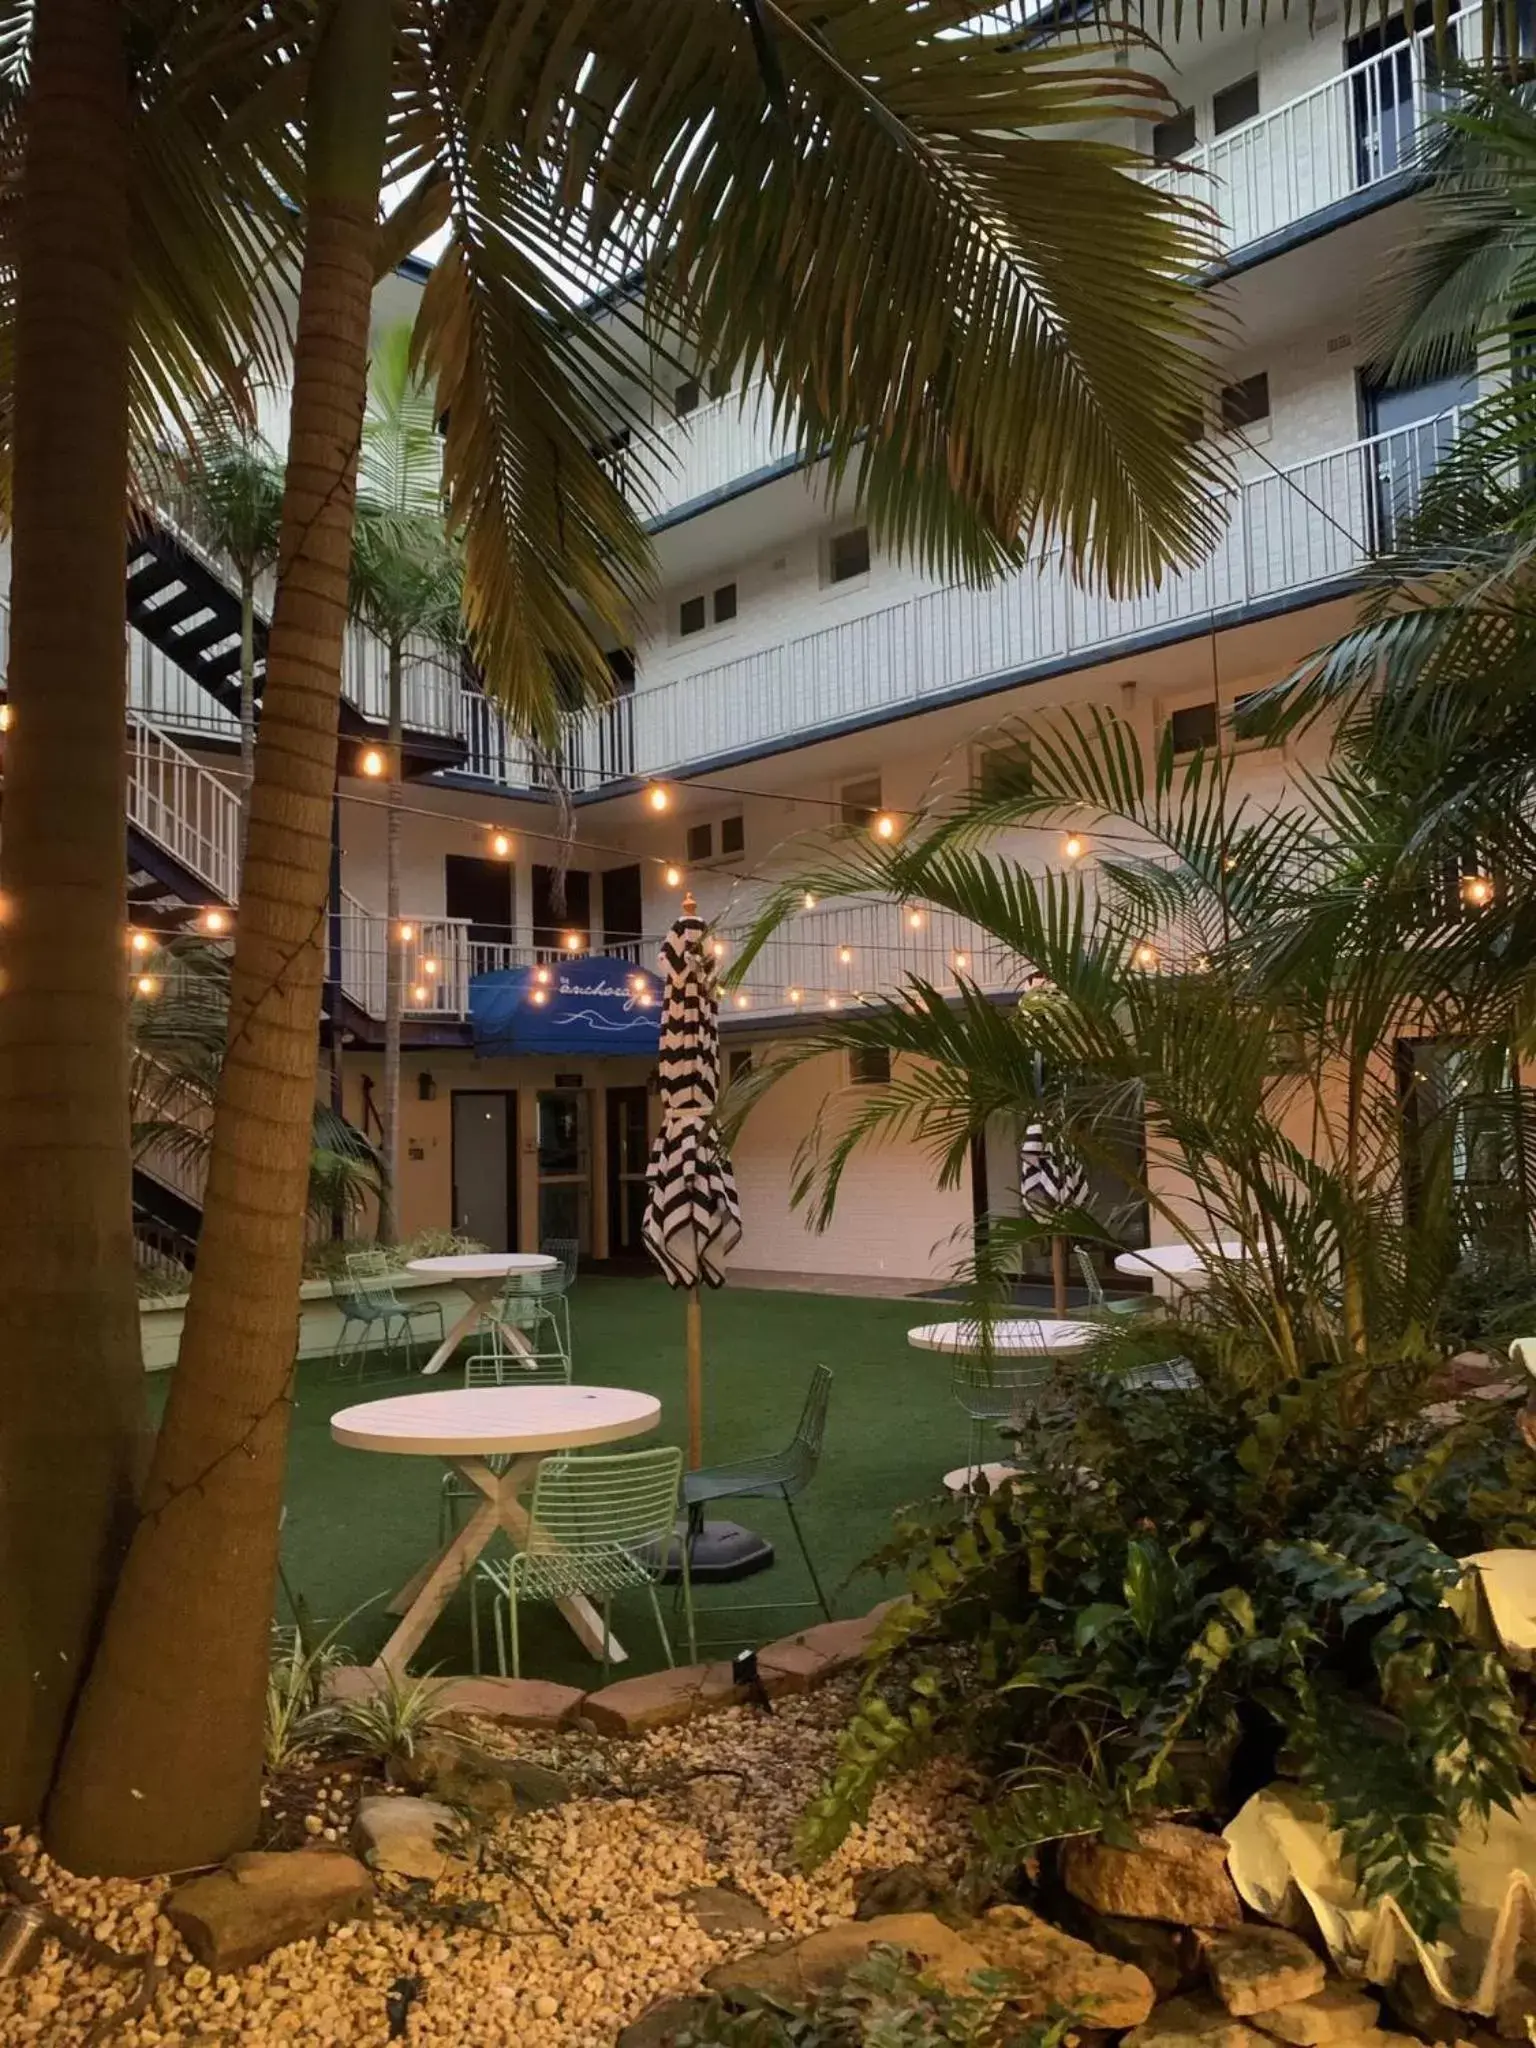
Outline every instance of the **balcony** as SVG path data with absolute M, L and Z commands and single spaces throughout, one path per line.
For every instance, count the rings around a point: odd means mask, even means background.
M 1059 550 L 985 590 L 950 585 L 647 688 L 642 676 L 636 693 L 572 723 L 562 756 L 572 787 L 591 790 L 627 776 L 682 773 L 699 764 L 908 710 L 992 684 L 1000 688 L 1040 667 L 1106 658 L 1147 634 L 1220 625 L 1258 604 L 1296 599 L 1346 583 L 1395 534 L 1460 423 L 1450 412 L 1292 464 L 1236 487 L 1224 500 L 1221 538 L 1204 563 L 1167 579 L 1157 590 L 1117 599 L 1079 586 Z M 466 771 L 522 790 L 538 784 L 522 745 L 505 732 L 494 708 L 479 700 Z
M 1219 219 L 1220 255 L 1230 261 L 1279 233 L 1411 171 L 1431 118 L 1447 101 L 1444 66 L 1430 27 L 1202 146 L 1156 177 L 1158 186 L 1213 205 Z M 1481 51 L 1481 8 L 1451 16 L 1444 54 L 1475 56 Z

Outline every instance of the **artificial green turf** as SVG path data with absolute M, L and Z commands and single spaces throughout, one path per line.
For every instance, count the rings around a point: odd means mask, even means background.
M 965 1459 L 968 1424 L 949 1392 L 946 1360 L 907 1347 L 905 1332 L 932 1317 L 919 1302 L 726 1289 L 705 1299 L 705 1458 L 713 1463 L 780 1447 L 790 1439 L 813 1365 L 826 1362 L 835 1375 L 822 1468 L 797 1507 L 836 1614 L 862 1613 L 881 1593 L 881 1582 L 859 1566 L 888 1532 L 893 1509 L 937 1489 L 942 1473 Z M 324 1363 L 301 1368 L 291 1441 L 283 1554 L 287 1582 L 312 1614 L 332 1621 L 360 1607 L 344 1634 L 359 1656 L 372 1655 L 389 1631 L 381 1600 L 407 1580 L 435 1546 L 441 1467 L 437 1460 L 366 1453 L 339 1447 L 328 1433 L 331 1414 L 359 1401 L 458 1383 L 452 1366 L 436 1383 L 401 1377 L 338 1381 Z M 588 1278 L 572 1295 L 575 1379 L 653 1391 L 663 1402 L 661 1430 L 638 1442 L 685 1443 L 683 1301 L 656 1279 Z M 700 1633 L 712 1641 L 766 1642 L 821 1618 L 807 1607 L 711 1616 L 728 1602 L 808 1602 L 813 1592 L 781 1504 L 755 1501 L 714 1509 L 763 1532 L 777 1547 L 772 1570 L 732 1585 L 699 1589 Z M 590 1685 L 598 1670 L 554 1611 L 531 1605 L 523 1614 L 523 1674 Z M 459 1594 L 416 1655 L 413 1669 L 469 1670 L 468 1594 Z M 626 1672 L 652 1669 L 663 1661 L 643 1593 L 615 1604 L 615 1627 L 632 1656 Z M 482 1642 L 487 1668 L 495 1668 L 489 1627 Z

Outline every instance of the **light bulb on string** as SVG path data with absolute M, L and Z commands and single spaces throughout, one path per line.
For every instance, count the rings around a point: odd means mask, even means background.
M 664 871 L 664 880 L 667 887 L 676 888 L 682 885 L 683 879 L 682 871 L 675 865 L 669 863 Z
M 161 985 L 159 979 L 150 973 L 137 976 L 135 983 L 135 990 L 138 996 L 145 999 L 151 999 L 159 995 Z
M 654 783 L 647 786 L 646 801 L 650 810 L 658 815 L 666 812 L 671 806 L 671 792 L 663 785 Z
M 1157 967 L 1159 959 L 1158 951 L 1151 943 L 1143 941 L 1136 947 L 1133 956 L 1134 964 L 1140 969 L 1149 971 Z
M 921 930 L 924 922 L 923 913 L 919 910 L 913 909 L 908 912 L 906 921 L 909 928 L 914 931 Z
M 439 971 L 439 962 L 434 958 L 427 958 L 421 962 L 421 973 L 428 978 L 435 977 Z
M 1492 901 L 1495 893 L 1494 884 L 1486 875 L 1474 874 L 1463 878 L 1460 889 L 1462 900 L 1472 907 L 1483 907 Z
M 803 896 L 803 908 L 807 911 L 813 911 L 817 906 L 818 899 L 812 891 L 806 890 Z
M 737 1009 L 746 1009 L 749 1005 L 749 996 L 744 992 L 737 992 L 734 998 L 734 1004 Z
M 511 835 L 503 830 L 496 830 L 491 833 L 489 842 L 492 855 L 498 858 L 508 858 L 513 850 L 514 843 Z
M 644 1009 L 652 1008 L 654 999 L 647 989 L 637 996 L 637 1006 Z
M 647 986 L 646 977 L 638 972 L 630 977 L 629 985 L 632 993 L 639 994 L 646 992 Z
M 0 734 L 8 733 L 12 729 L 13 717 L 12 707 L 8 702 L 0 702 Z
M 565 951 L 573 954 L 579 952 L 582 948 L 583 941 L 581 933 L 570 931 L 564 934 L 562 942 Z
M 835 994 L 829 994 L 826 998 L 826 1007 L 830 1010 L 837 1010 L 840 1006 L 840 998 Z
M 898 827 L 896 818 L 888 812 L 881 812 L 872 820 L 871 829 L 876 838 L 885 842 L 891 842 L 897 837 Z
M 155 943 L 150 934 L 137 930 L 130 932 L 129 942 L 132 952 L 141 956 L 150 952 L 153 948 Z
M 210 935 L 219 936 L 227 933 L 230 927 L 230 919 L 228 913 L 215 905 L 204 911 L 200 920 L 202 929 Z
M 398 925 L 396 937 L 401 944 L 409 944 L 413 942 L 416 936 L 414 924 L 406 922 Z
M 1067 836 L 1062 843 L 1061 851 L 1064 858 L 1070 861 L 1080 859 L 1086 850 L 1085 842 L 1080 835 L 1074 833 Z
M 728 949 L 727 942 L 716 935 L 710 939 L 710 949 L 712 956 L 717 960 L 725 959 Z
M 376 747 L 369 747 L 362 752 L 358 765 L 362 775 L 371 779 L 381 779 L 386 773 L 387 759 L 383 751 Z
M 969 965 L 968 956 L 964 951 L 957 951 L 953 956 L 952 964 L 955 970 L 961 972 L 966 971 Z
M 547 987 L 551 979 L 551 970 L 546 966 L 540 966 L 535 969 L 533 978 L 535 983 L 540 986 Z
M 531 992 L 530 1001 L 537 1006 L 543 1006 L 548 999 L 546 990 L 541 987 L 536 987 Z
M 788 1000 L 792 1006 L 797 1006 L 803 1001 L 803 991 L 797 987 L 791 987 L 787 992 Z
M 854 958 L 852 946 L 844 945 L 839 947 L 837 956 L 840 964 L 847 965 L 851 964 Z
M 430 991 L 426 985 L 418 984 L 413 987 L 412 994 L 413 1001 L 419 1006 L 424 1005 L 429 1001 Z

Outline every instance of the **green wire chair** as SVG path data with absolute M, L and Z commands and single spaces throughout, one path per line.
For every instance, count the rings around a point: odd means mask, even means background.
M 683 1479 L 683 1499 L 688 1512 L 688 1539 L 683 1547 L 686 1552 L 702 1530 L 705 1505 L 723 1499 L 772 1498 L 784 1503 L 820 1608 L 827 1621 L 833 1617 L 793 1502 L 816 1474 L 823 1447 L 833 1375 L 824 1364 L 814 1369 L 794 1436 L 787 1448 L 757 1459 L 743 1460 L 688 1472 Z M 773 1607 L 812 1603 L 772 1602 Z
M 442 1305 L 435 1301 L 414 1302 L 401 1299 L 395 1290 L 396 1271 L 382 1250 L 347 1254 L 346 1263 L 348 1285 L 354 1303 L 359 1307 L 366 1303 L 369 1318 L 384 1321 L 386 1352 L 393 1353 L 396 1332 L 408 1352 L 416 1339 L 415 1322 L 425 1319 L 435 1330 L 435 1341 L 440 1344 L 445 1334 Z
M 580 1239 L 548 1238 L 541 1242 L 540 1251 L 557 1259 L 558 1265 L 554 1271 L 532 1277 L 540 1281 L 542 1296 L 558 1316 L 567 1353 L 571 1353 L 569 1294 L 577 1279 L 580 1257 Z
M 1074 1254 L 1087 1293 L 1089 1310 L 1122 1316 L 1146 1314 L 1153 1304 L 1151 1297 L 1142 1297 L 1109 1299 L 1089 1254 L 1083 1247 L 1077 1247 Z
M 541 1462 L 534 1483 L 527 1543 L 505 1560 L 482 1560 L 477 1577 L 493 1589 L 493 1611 L 499 1671 L 507 1675 L 509 1634 L 511 1675 L 520 1676 L 519 1607 L 524 1600 L 553 1601 L 585 1594 L 599 1605 L 603 1630 L 603 1682 L 607 1684 L 609 1620 L 613 1595 L 641 1586 L 647 1591 L 667 1665 L 675 1662 L 655 1588 L 670 1555 L 684 1460 L 680 1448 L 663 1448 L 616 1454 L 559 1454 Z M 478 1621 L 472 1606 L 472 1645 L 478 1670 Z M 692 1606 L 684 1559 L 684 1581 L 692 1636 Z
M 556 1357 L 530 1359 L 512 1345 L 503 1329 L 493 1323 L 484 1330 L 476 1350 L 464 1360 L 463 1375 L 465 1387 L 493 1385 L 520 1387 L 570 1383 L 569 1361 Z M 457 1525 L 461 1502 L 481 1500 L 481 1494 L 451 1469 L 444 1474 L 440 1493 L 438 1535 L 439 1547 L 445 1544 Z M 509 1461 L 506 1455 L 492 1454 L 485 1460 L 493 1471 L 504 1472 Z
M 967 1464 L 973 1471 L 985 1462 L 983 1455 L 988 1429 L 1009 1425 L 1019 1428 L 1041 1419 L 1051 1409 L 1060 1412 L 1065 1405 L 1053 1362 L 1049 1357 L 1009 1357 L 995 1354 L 989 1361 L 970 1353 L 956 1352 L 951 1377 L 951 1392 L 972 1421 Z
M 553 1272 L 520 1275 L 510 1280 L 500 1296 L 489 1326 L 504 1333 L 515 1331 L 526 1341 L 533 1357 L 542 1363 L 559 1361 L 568 1380 L 571 1368 L 568 1313 L 563 1296 L 554 1284 L 559 1276 Z

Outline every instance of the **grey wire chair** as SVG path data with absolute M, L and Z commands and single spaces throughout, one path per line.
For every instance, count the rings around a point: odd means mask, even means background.
M 464 1360 L 463 1377 L 465 1387 L 493 1385 L 519 1387 L 570 1383 L 570 1361 L 559 1357 L 529 1357 L 511 1345 L 504 1330 L 493 1322 L 483 1330 L 476 1349 Z M 483 1497 L 454 1470 L 444 1472 L 440 1493 L 438 1534 L 439 1546 L 445 1544 L 457 1525 L 461 1504 Z M 494 1472 L 504 1472 L 508 1462 L 506 1455 L 492 1454 L 485 1461 Z
M 437 1344 L 442 1342 L 445 1331 L 442 1305 L 435 1301 L 414 1302 L 400 1298 L 395 1289 L 396 1272 L 382 1249 L 348 1254 L 346 1264 L 348 1285 L 355 1304 L 366 1303 L 373 1319 L 384 1318 L 386 1351 L 393 1352 L 395 1332 L 407 1350 L 416 1340 L 416 1322 L 425 1321 L 434 1330 Z
M 607 1680 L 610 1607 L 615 1594 L 642 1586 L 647 1593 L 667 1664 L 675 1661 L 655 1588 L 671 1551 L 683 1460 L 681 1449 L 663 1448 L 616 1454 L 560 1454 L 543 1460 L 535 1477 L 526 1543 L 506 1560 L 481 1561 L 478 1577 L 495 1591 L 493 1611 L 499 1670 L 507 1675 L 509 1634 L 512 1676 L 520 1676 L 519 1608 L 524 1600 L 553 1601 L 584 1594 L 599 1604 L 603 1633 L 603 1681 Z M 692 1636 L 692 1609 L 684 1559 L 684 1584 Z
M 988 1429 L 1008 1425 L 1018 1429 L 1065 1410 L 1065 1401 L 1053 1361 L 1045 1356 L 1015 1357 L 995 1355 L 989 1360 L 972 1353 L 956 1352 L 951 1375 L 951 1391 L 971 1420 L 967 1466 L 974 1471 L 986 1461 L 983 1456 Z
M 1146 1314 L 1151 1304 L 1150 1297 L 1120 1298 L 1112 1300 L 1108 1297 L 1088 1252 L 1083 1247 L 1077 1247 L 1074 1254 L 1086 1291 L 1090 1310 L 1120 1316 Z
M 833 1375 L 825 1365 L 815 1366 L 794 1436 L 786 1448 L 759 1458 L 742 1460 L 688 1472 L 683 1477 L 683 1499 L 688 1515 L 688 1539 L 682 1547 L 686 1553 L 702 1529 L 705 1505 L 718 1500 L 761 1498 L 782 1500 L 823 1615 L 829 1620 L 834 1618 L 793 1503 L 815 1475 L 822 1453 Z M 774 1606 L 797 1605 L 775 1601 Z

